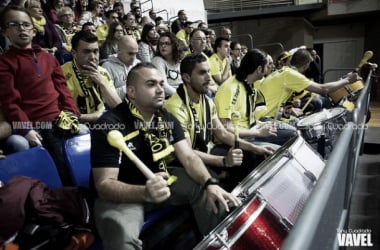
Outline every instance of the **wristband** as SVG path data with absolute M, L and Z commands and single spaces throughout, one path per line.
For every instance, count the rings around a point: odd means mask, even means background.
M 210 177 L 205 183 L 203 187 L 203 189 L 205 189 L 210 185 L 219 185 L 219 180 L 215 178 L 211 177 Z
M 227 167 L 226 162 L 226 156 L 224 156 L 223 159 L 223 167 Z

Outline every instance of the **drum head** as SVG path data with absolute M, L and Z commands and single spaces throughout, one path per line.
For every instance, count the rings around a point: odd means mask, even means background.
M 345 109 L 340 107 L 336 107 L 336 108 L 329 109 L 325 109 L 319 112 L 310 115 L 298 121 L 297 126 L 298 128 L 309 127 L 321 124 L 323 124 L 328 121 L 332 119 L 336 118 L 344 114 L 345 110 Z

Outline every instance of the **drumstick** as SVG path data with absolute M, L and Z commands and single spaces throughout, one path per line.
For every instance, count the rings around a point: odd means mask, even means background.
M 372 58 L 373 54 L 373 52 L 371 51 L 366 51 L 363 56 L 358 66 L 355 68 L 354 72 L 359 72 L 360 68 L 365 64 L 366 64 L 368 60 Z
M 234 148 L 239 148 L 239 144 L 238 140 L 239 136 L 238 124 L 240 119 L 240 113 L 235 111 L 231 113 L 231 120 L 233 125 L 234 131 Z
M 107 138 L 108 143 L 112 146 L 122 151 L 137 167 L 143 174 L 147 179 L 151 179 L 155 176 L 153 172 L 131 151 L 127 146 L 124 140 L 123 136 L 120 131 L 116 130 L 113 130 L 108 133 Z M 171 175 L 170 175 L 168 180 L 167 181 L 167 185 L 169 186 L 174 182 L 177 180 L 177 176 Z
M 107 138 L 108 143 L 112 146 L 118 149 L 124 153 L 136 166 L 144 175 L 147 179 L 150 179 L 155 177 L 154 173 L 130 150 L 127 146 L 124 140 L 123 136 L 120 131 L 116 130 L 113 130 L 108 133 Z
M 303 114 L 304 111 L 308 106 L 314 98 L 316 95 L 315 93 L 311 93 L 311 95 L 307 102 L 305 104 L 303 108 L 301 110 Z

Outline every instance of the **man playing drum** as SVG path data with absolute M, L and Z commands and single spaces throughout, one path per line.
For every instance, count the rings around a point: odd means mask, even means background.
M 292 95 L 295 92 L 300 92 L 305 89 L 312 92 L 325 95 L 338 89 L 344 86 L 344 85 L 353 83 L 361 79 L 357 73 L 349 73 L 344 78 L 337 81 L 321 84 L 317 83 L 303 75 L 303 74 L 308 68 L 310 63 L 313 59 L 309 52 L 305 49 L 299 49 L 292 55 L 291 64 L 294 68 L 286 66 L 275 72 L 267 77 L 262 81 L 255 84 L 255 87 L 259 89 L 263 94 L 265 98 L 267 109 L 261 112 L 256 113 L 256 118 L 260 119 L 264 117 L 269 117 L 274 118 L 281 107 Z

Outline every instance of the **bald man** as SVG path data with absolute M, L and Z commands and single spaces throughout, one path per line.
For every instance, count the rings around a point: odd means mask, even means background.
M 110 74 L 115 86 L 117 92 L 120 98 L 124 99 L 126 95 L 126 81 L 128 73 L 132 67 L 141 62 L 136 57 L 138 50 L 138 45 L 136 41 L 133 37 L 129 35 L 125 35 L 119 40 L 118 45 L 118 50 L 116 56 L 111 56 L 101 65 L 107 69 Z

